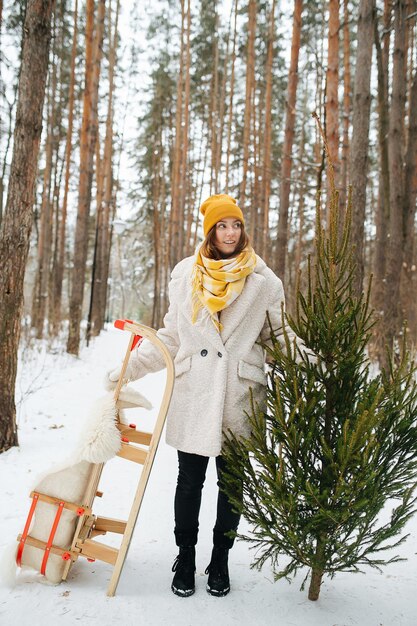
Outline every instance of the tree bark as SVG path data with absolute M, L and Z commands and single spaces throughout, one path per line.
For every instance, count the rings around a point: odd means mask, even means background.
M 161 253 L 161 222 L 159 212 L 160 186 L 161 181 L 159 167 L 160 169 L 162 148 L 161 138 L 162 132 L 159 132 L 158 142 L 154 149 L 152 156 L 153 174 L 152 193 L 153 215 L 153 238 L 154 244 L 153 248 L 154 256 L 154 293 L 152 315 L 152 320 L 151 324 L 153 328 L 158 328 L 161 315 L 161 277 L 160 264 L 162 256 Z
M 93 170 L 93 162 L 97 137 L 97 122 L 96 115 L 100 69 L 101 54 L 105 9 L 105 0 L 99 0 L 97 26 L 96 33 L 93 42 L 94 24 L 94 0 L 87 0 L 86 47 L 85 88 L 84 94 L 83 115 L 80 142 L 80 174 L 77 218 L 75 235 L 73 275 L 70 303 L 69 326 L 69 334 L 67 344 L 67 351 L 78 356 L 80 336 L 80 325 L 82 317 L 82 310 L 88 247 L 88 226 L 90 211 Z
M 326 104 L 325 108 L 326 122 L 326 133 L 329 151 L 333 166 L 334 171 L 336 188 L 338 188 L 340 171 L 339 150 L 339 108 L 338 97 L 339 75 L 339 30 L 340 26 L 339 9 L 339 0 L 329 0 L 329 23 L 328 46 L 328 57 L 326 77 Z M 328 206 L 329 208 L 330 192 L 328 198 Z
M 107 159 L 104 164 L 104 209 L 100 264 L 102 274 L 100 288 L 100 303 L 97 318 L 95 322 L 95 335 L 104 327 L 106 311 L 106 306 L 108 294 L 108 283 L 111 249 L 112 234 L 111 223 L 115 213 L 116 203 L 116 195 L 113 165 L 113 119 L 114 109 L 113 102 L 114 80 L 114 74 L 117 61 L 117 47 L 119 39 L 118 29 L 118 25 L 120 10 L 120 0 L 117 0 L 113 41 L 111 48 L 109 63 L 109 91 L 111 87 L 111 99 L 109 95 L 108 113 L 106 123 L 106 134 L 105 143 Z
M 70 78 L 68 102 L 68 123 L 66 136 L 65 157 L 64 192 L 58 227 L 57 241 L 56 260 L 53 267 L 52 286 L 52 296 L 53 304 L 50 318 L 51 326 L 51 330 L 55 335 L 58 331 L 61 320 L 62 286 L 64 274 L 65 254 L 66 230 L 68 199 L 72 149 L 73 122 L 74 114 L 75 88 L 75 67 L 76 59 L 78 30 L 77 26 L 78 16 L 78 0 L 75 1 L 73 20 L 73 38 L 71 54 L 71 61 Z
M 324 571 L 320 566 L 312 568 L 310 585 L 308 595 L 308 599 L 312 601 L 318 600 Z M 316 547 L 316 557 L 319 563 L 324 561 L 324 557 L 326 542 L 326 538 L 324 534 L 318 537 Z
M 299 153 L 300 157 L 301 169 L 299 173 L 299 188 L 298 211 L 298 216 L 299 220 L 295 254 L 294 273 L 295 279 L 296 281 L 301 267 L 301 261 L 304 243 L 305 215 L 305 197 L 304 188 L 306 171 L 305 160 L 305 144 L 306 142 L 304 126 L 303 126 L 301 131 L 300 144 L 300 149 Z M 295 293 L 295 289 L 291 289 L 291 293 Z
M 404 226 L 403 213 L 404 193 L 403 160 L 403 148 L 404 144 L 403 123 L 405 108 L 406 91 L 405 68 L 405 40 L 407 0 L 396 0 L 394 7 L 394 33 L 393 68 L 391 106 L 389 124 L 389 138 L 388 142 L 390 185 L 390 203 L 389 240 L 387 260 L 386 285 L 383 322 L 385 342 L 389 349 L 393 347 L 393 341 L 401 323 L 399 306 L 400 280 L 403 256 L 403 230 Z
M 263 161 L 262 184 L 261 205 L 262 225 L 261 236 L 260 255 L 264 258 L 268 258 L 269 246 L 269 210 L 271 183 L 271 157 L 272 129 L 271 125 L 272 117 L 272 69 L 274 54 L 275 22 L 275 0 L 273 0 L 270 15 L 267 55 L 265 77 L 266 82 L 265 103 L 264 142 L 263 143 Z
M 217 157 L 218 147 L 218 132 L 219 110 L 218 78 L 219 58 L 219 48 L 218 33 L 219 17 L 217 9 L 217 0 L 213 0 L 213 9 L 215 13 L 215 31 L 213 34 L 213 57 L 214 61 L 211 81 L 210 106 L 210 123 L 209 121 L 211 146 L 210 147 L 211 160 L 210 177 L 210 195 L 218 193 L 217 185 L 218 183 Z
M 390 210 L 388 147 L 389 121 L 388 86 L 388 77 L 390 36 L 391 6 L 389 0 L 385 0 L 383 47 L 380 40 L 377 21 L 374 22 L 374 36 L 377 62 L 378 104 L 378 133 L 379 155 L 380 162 L 378 203 L 375 217 L 376 229 L 375 247 L 373 267 L 374 281 L 374 288 L 372 294 L 372 305 L 378 315 L 382 318 L 385 293 L 384 284 L 386 269 L 386 261 L 388 242 L 388 229 Z M 382 363 L 385 353 L 382 323 L 375 328 L 372 340 L 371 349 L 374 356 Z
M 232 126 L 233 114 L 234 96 L 235 74 L 236 52 L 237 28 L 237 4 L 238 0 L 235 0 L 234 7 L 233 45 L 232 49 L 231 68 L 230 86 L 229 101 L 228 119 L 227 128 L 227 140 L 226 155 L 225 178 L 225 193 L 229 193 L 229 180 L 230 160 L 231 144 Z
M 113 105 L 114 75 L 118 38 L 118 22 L 120 6 L 120 0 L 117 0 L 113 38 L 111 34 L 111 5 L 109 5 L 109 39 L 110 43 L 109 60 L 109 90 L 106 123 L 106 132 L 104 146 L 104 154 L 102 166 L 102 193 L 98 201 L 97 210 L 97 250 L 94 277 L 92 284 L 92 309 L 89 322 L 93 336 L 97 336 L 104 326 L 107 295 L 108 272 L 110 253 L 110 220 L 112 212 L 113 189 L 114 185 L 113 170 Z M 89 338 L 89 330 L 87 326 L 87 338 Z
M 343 5 L 344 18 L 343 29 L 343 114 L 343 135 L 341 151 L 341 174 L 340 197 L 340 206 L 345 208 L 347 199 L 348 171 L 348 166 L 350 150 L 349 132 L 351 120 L 351 74 L 350 51 L 349 11 L 349 4 L 348 0 L 344 0 Z
M 275 268 L 278 275 L 285 279 L 286 260 L 288 243 L 288 219 L 290 188 L 290 181 L 292 166 L 292 151 L 294 136 L 296 99 L 298 79 L 298 65 L 301 36 L 302 12 L 303 5 L 302 0 L 295 0 L 294 5 L 292 39 L 290 64 L 288 81 L 286 115 L 282 162 L 281 168 L 280 203 L 278 227 L 275 256 Z
M 220 175 L 222 168 L 223 145 L 224 141 L 225 118 L 226 104 L 226 88 L 228 81 L 229 52 L 230 42 L 230 34 L 233 10 L 233 6 L 232 6 L 228 28 L 226 45 L 226 49 L 223 67 L 223 75 L 221 83 L 219 110 L 218 135 L 217 143 L 216 162 L 216 189 L 218 194 L 220 183 Z
M 253 95 L 255 84 L 255 41 L 257 4 L 256 0 L 249 0 L 248 33 L 247 58 L 246 65 L 246 80 L 245 101 L 244 118 L 243 141 L 243 156 L 242 179 L 240 187 L 240 192 L 239 203 L 242 210 L 244 210 L 246 201 L 247 189 L 247 181 L 249 165 L 249 151 L 251 131 Z
M 323 571 L 319 569 L 312 569 L 310 585 L 308 595 L 308 599 L 312 601 L 317 601 L 319 597 L 322 580 L 323 575 Z
M 37 268 L 32 300 L 31 326 L 36 330 L 37 339 L 42 339 L 47 306 L 48 291 L 52 244 L 53 206 L 51 199 L 51 192 L 53 169 L 53 160 L 55 144 L 56 118 L 57 65 L 56 12 L 55 11 L 52 28 L 53 34 L 53 60 L 50 74 L 49 105 L 49 109 L 45 155 L 45 165 L 43 179 L 43 187 L 40 214 L 40 228 L 39 232 Z
M 414 261 L 415 235 L 414 226 L 416 210 L 417 188 L 417 70 L 415 70 L 410 92 L 409 119 L 407 149 L 405 160 L 404 205 L 403 219 L 404 227 L 404 258 L 402 267 L 401 304 L 402 316 L 406 319 L 413 343 L 417 342 L 417 317 L 415 291 L 416 293 L 416 269 Z
M 16 420 L 16 410 L 14 398 L 17 366 L 17 358 L 23 302 L 23 286 L 25 269 L 29 248 L 38 154 L 42 125 L 42 115 L 48 66 L 53 0 L 28 0 L 25 19 L 21 67 L 20 71 L 13 151 L 8 190 L 7 203 L 0 236 L 0 257 L 2 261 L 2 270 L 0 274 L 0 309 L 2 313 L 0 320 L 0 453 L 18 444 Z
M 350 183 L 352 187 L 352 227 L 351 240 L 356 249 L 356 277 L 354 285 L 357 295 L 362 293 L 365 263 L 364 252 L 364 235 L 366 200 L 368 161 L 370 112 L 371 101 L 370 82 L 372 59 L 372 49 L 374 26 L 374 17 L 375 5 L 374 0 L 361 0 L 359 7 L 359 16 L 357 28 L 358 37 L 354 84 L 353 115 L 350 168 Z
M 251 113 L 251 122 L 252 128 L 250 134 L 252 138 L 252 171 L 253 173 L 250 186 L 250 190 L 247 195 L 250 199 L 250 206 L 246 211 L 246 215 L 249 215 L 249 234 L 255 249 L 260 249 L 260 233 L 263 221 L 260 212 L 260 182 L 261 146 L 263 143 L 263 130 L 261 122 L 264 112 L 264 106 L 265 102 L 263 86 L 259 80 L 259 87 L 257 91 L 254 85 L 252 98 Z M 256 98 L 258 90 L 258 100 Z
M 180 52 L 179 74 L 177 84 L 176 114 L 175 119 L 175 138 L 173 150 L 172 165 L 171 188 L 171 204 L 168 239 L 169 241 L 169 261 L 168 266 L 172 268 L 178 261 L 180 256 L 179 249 L 180 209 L 181 187 L 184 183 L 181 174 L 182 139 L 183 135 L 182 126 L 183 116 L 184 50 L 185 16 L 185 0 L 181 0 L 181 17 Z
M 184 108 L 183 127 L 181 147 L 180 162 L 181 192 L 178 210 L 179 222 L 179 253 L 180 259 L 184 257 L 186 248 L 185 235 L 185 211 L 187 203 L 189 178 L 188 173 L 189 130 L 190 85 L 191 53 L 190 49 L 191 29 L 191 13 L 190 0 L 188 0 L 187 7 L 187 14 L 186 18 L 187 22 L 186 33 L 185 58 L 185 74 L 184 97 Z

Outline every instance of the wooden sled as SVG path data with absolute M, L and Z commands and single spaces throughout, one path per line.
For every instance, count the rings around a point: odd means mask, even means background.
M 66 580 L 71 567 L 79 557 L 84 557 L 91 561 L 100 560 L 113 565 L 113 571 L 107 591 L 107 596 L 114 596 L 129 547 L 148 481 L 163 428 L 171 397 L 174 381 L 174 368 L 171 356 L 165 345 L 157 336 L 155 330 L 129 320 L 117 320 L 114 325 L 118 328 L 131 333 L 119 380 L 113 395 L 117 402 L 124 381 L 124 377 L 131 352 L 135 346 L 145 338 L 151 341 L 163 354 L 167 370 L 166 384 L 158 415 L 153 432 L 140 431 L 132 424 L 128 426 L 118 421 L 116 425 L 121 435 L 121 446 L 117 455 L 129 461 L 143 465 L 138 484 L 127 521 L 93 515 L 94 498 L 104 495 L 99 490 L 99 483 L 105 463 L 91 463 L 88 467 L 87 485 L 81 502 L 67 502 L 59 498 L 37 492 L 31 492 L 32 503 L 23 533 L 16 538 L 19 542 L 16 561 L 20 567 L 25 544 L 41 550 L 40 573 L 45 574 L 49 557 L 62 558 L 65 562 L 61 580 Z M 51 526 L 48 541 L 43 541 L 30 535 L 31 522 L 38 503 L 54 507 L 51 513 Z M 63 513 L 71 516 L 75 521 L 75 532 L 69 548 L 62 547 L 54 543 L 54 537 L 59 537 L 59 523 Z M 94 538 L 110 532 L 122 535 L 119 549 L 100 543 Z

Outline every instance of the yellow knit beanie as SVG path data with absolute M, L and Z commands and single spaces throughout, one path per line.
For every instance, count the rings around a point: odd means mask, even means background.
M 203 223 L 204 235 L 206 236 L 212 227 L 219 221 L 225 218 L 232 217 L 238 219 L 244 224 L 244 219 L 242 211 L 237 205 L 235 199 L 226 194 L 217 194 L 211 196 L 204 201 L 200 207 L 200 211 L 204 217 Z

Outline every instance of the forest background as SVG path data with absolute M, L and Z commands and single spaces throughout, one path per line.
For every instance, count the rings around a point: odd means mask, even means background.
M 289 311 L 294 306 L 297 279 L 313 252 L 316 194 L 321 189 L 325 204 L 327 184 L 322 140 L 311 114 L 316 111 L 324 126 L 335 171 L 342 217 L 351 187 L 353 212 L 352 237 L 357 263 L 356 291 L 360 293 L 373 273 L 372 305 L 379 322 L 374 331 L 370 356 L 386 365 L 385 346 L 394 347 L 406 318 L 412 343 L 417 337 L 415 218 L 417 191 L 417 99 L 416 36 L 417 2 L 413 0 L 331 0 L 327 2 L 239 0 L 161 0 L 150 3 L 114 0 L 0 1 L 0 265 L 0 452 L 17 444 L 14 396 L 18 349 L 46 339 L 51 349 L 65 349 L 76 356 L 84 342 L 101 333 L 106 321 L 125 316 L 159 328 L 168 305 L 167 286 L 172 267 L 184 256 L 192 254 L 202 235 L 197 208 L 208 194 L 225 192 L 234 196 L 243 210 L 255 249 L 284 281 Z

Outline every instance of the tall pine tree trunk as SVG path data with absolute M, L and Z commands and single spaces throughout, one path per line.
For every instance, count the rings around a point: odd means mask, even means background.
M 114 108 L 113 103 L 114 75 L 117 58 L 117 47 L 119 39 L 118 24 L 120 9 L 120 0 L 117 0 L 114 31 L 109 63 L 111 67 L 111 74 L 109 69 L 109 80 L 112 94 L 109 106 L 106 124 L 107 152 L 108 157 L 106 161 L 106 165 L 104 174 L 105 178 L 104 197 L 104 213 L 103 236 L 101 251 L 100 266 L 102 270 L 100 305 L 98 313 L 97 328 L 101 330 L 104 326 L 106 311 L 106 306 L 108 295 L 108 283 L 112 237 L 112 230 L 111 223 L 114 217 L 116 206 L 116 193 L 113 166 L 113 118 Z
M 229 193 L 229 180 L 231 144 L 234 98 L 235 76 L 236 52 L 237 28 L 237 8 L 238 0 L 235 0 L 234 7 L 233 44 L 231 62 L 231 68 L 230 87 L 228 111 L 227 134 L 226 154 L 225 177 L 225 192 Z
M 326 79 L 326 104 L 325 108 L 326 122 L 326 133 L 330 154 L 333 164 L 336 186 L 338 187 L 340 169 L 339 152 L 339 107 L 338 98 L 339 76 L 339 30 L 340 26 L 339 9 L 339 0 L 329 0 L 329 10 L 328 53 Z M 328 190 L 330 188 L 328 183 Z
M 53 169 L 53 162 L 56 125 L 56 102 L 57 80 L 57 68 L 58 62 L 57 55 L 56 14 L 55 10 L 53 21 L 53 60 L 50 74 L 49 105 L 49 111 L 46 141 L 45 162 L 42 197 L 40 213 L 40 227 L 38 245 L 38 258 L 32 302 L 31 326 L 36 330 L 36 335 L 38 339 L 42 338 L 47 306 L 49 278 L 52 245 L 53 205 L 51 198 L 51 192 Z
M 240 196 L 239 198 L 240 206 L 244 211 L 247 194 L 247 183 L 249 164 L 249 158 L 251 138 L 253 97 L 255 86 L 255 45 L 257 0 L 249 0 L 248 31 L 247 56 L 246 65 L 246 79 L 245 102 L 244 118 L 243 141 L 243 154 L 242 177 L 240 188 Z M 252 230 L 255 226 L 251 224 Z
M 260 249 L 260 232 L 262 225 L 262 218 L 260 214 L 260 180 L 261 146 L 263 143 L 263 131 L 261 121 L 263 116 L 265 99 L 264 96 L 264 85 L 259 80 L 259 88 L 254 87 L 253 93 L 252 110 L 251 116 L 252 120 L 252 128 L 251 132 L 253 149 L 252 164 L 253 174 L 250 189 L 248 196 L 250 200 L 250 207 L 245 213 L 249 215 L 250 235 L 255 249 Z
M 105 9 L 105 0 L 99 0 L 97 26 L 93 42 L 94 28 L 94 0 L 87 0 L 86 49 L 85 89 L 84 93 L 83 114 L 80 142 L 80 173 L 77 220 L 75 234 L 73 276 L 70 302 L 69 325 L 69 333 L 67 345 L 67 352 L 77 355 L 79 351 L 80 331 L 88 247 L 88 226 L 90 211 L 93 170 L 93 162 L 97 137 L 97 123 L 96 114 L 99 82 L 101 54 Z
M 315 100 L 315 110 L 320 119 L 326 120 L 325 113 L 325 90 L 326 82 L 324 79 L 325 55 L 324 47 L 326 27 L 326 15 L 325 4 L 322 2 L 321 11 L 321 22 L 320 43 L 318 57 L 318 61 L 316 64 L 316 77 Z M 318 129 L 315 130 L 314 155 L 314 159 L 316 163 L 316 185 L 317 191 L 321 191 L 323 187 L 322 181 L 325 163 L 325 151 L 322 145 Z
M 389 122 L 389 140 L 388 144 L 390 183 L 390 202 L 389 241 L 387 259 L 386 284 L 383 322 L 385 342 L 390 349 L 393 344 L 393 340 L 402 322 L 399 318 L 399 304 L 400 282 L 403 254 L 403 231 L 404 225 L 403 214 L 404 192 L 403 163 L 403 147 L 404 143 L 403 124 L 405 108 L 406 89 L 405 70 L 405 41 L 407 0 L 396 0 L 394 7 L 394 41 L 391 107 Z
M 416 210 L 417 188 L 417 71 L 415 68 L 410 93 L 409 118 L 407 149 L 405 157 L 404 207 L 404 256 L 402 270 L 401 308 L 403 316 L 407 321 L 412 339 L 416 344 L 417 337 L 416 284 L 416 270 L 414 262 L 415 244 L 415 233 L 414 226 Z
M 18 444 L 16 421 L 16 410 L 14 398 L 17 366 L 17 358 L 23 302 L 23 287 L 25 270 L 29 247 L 39 147 L 42 125 L 42 115 L 48 66 L 53 0 L 28 0 L 25 17 L 21 66 L 20 70 L 13 152 L 9 181 L 7 202 L 0 235 L 0 257 L 2 261 L 2 270 L 0 274 L 0 309 L 2 313 L 0 317 L 0 453 Z
M 60 131 L 55 133 L 54 150 L 55 154 L 53 190 L 52 198 L 53 206 L 53 234 L 51 268 L 49 273 L 48 290 L 48 335 L 53 335 L 58 331 L 55 315 L 56 281 L 55 274 L 57 270 L 59 255 L 61 212 L 61 193 L 66 161 L 65 157 L 66 147 L 66 141 L 63 156 L 60 143 L 66 140 L 62 132 L 64 115 L 66 120 L 70 113 L 65 107 L 67 100 L 67 91 L 69 96 L 67 48 L 71 37 L 66 28 L 60 28 L 59 43 L 59 91 L 57 99 L 55 127 Z M 64 16 L 68 7 L 66 0 L 60 0 L 59 5 L 56 10 L 58 15 L 58 24 L 64 24 Z M 70 75 L 69 82 L 72 80 Z
M 343 119 L 343 135 L 341 151 L 341 174 L 340 197 L 340 206 L 345 208 L 347 197 L 348 173 L 348 165 L 350 150 L 349 131 L 351 119 L 351 74 L 350 51 L 349 11 L 348 0 L 344 0 L 343 5 L 343 13 L 344 17 L 343 30 Z
M 260 255 L 264 258 L 268 258 L 269 248 L 269 210 L 271 183 L 271 156 L 272 128 L 271 124 L 272 116 L 272 70 L 274 54 L 275 14 L 275 0 L 273 0 L 271 10 L 270 17 L 265 79 L 266 79 L 265 110 L 264 136 L 263 147 L 263 166 L 262 183 L 261 206 L 261 214 L 263 218 L 261 236 Z
M 191 13 L 190 0 L 188 0 L 187 6 L 186 27 L 185 62 L 184 106 L 183 125 L 180 160 L 180 174 L 181 186 L 180 201 L 178 209 L 179 237 L 179 258 L 184 258 L 186 248 L 185 233 L 185 211 L 189 194 L 188 185 L 189 181 L 188 168 L 189 132 L 190 83 L 191 55 L 190 47 L 191 32 Z
M 118 22 L 120 6 L 120 0 L 117 0 L 113 38 L 111 34 L 111 5 L 109 5 L 109 39 L 110 43 L 109 60 L 109 87 L 103 162 L 102 167 L 102 188 L 97 207 L 97 249 L 94 276 L 92 283 L 92 308 L 90 321 L 92 334 L 97 337 L 104 325 L 107 296 L 108 271 L 110 256 L 110 236 L 112 207 L 114 183 L 113 174 L 113 105 L 114 75 L 118 38 Z
M 53 278 L 52 291 L 53 307 L 51 313 L 51 331 L 57 334 L 61 320 L 62 289 L 64 273 L 65 255 L 66 229 L 68 200 L 72 146 L 75 91 L 75 68 L 77 48 L 77 42 L 78 30 L 77 26 L 78 16 L 78 0 L 75 0 L 73 23 L 73 38 L 71 54 L 71 62 L 69 92 L 68 103 L 68 117 L 66 139 L 65 158 L 64 192 L 59 222 L 57 240 L 56 261 L 53 267 Z
M 171 190 L 171 206 L 168 237 L 169 243 L 169 261 L 168 266 L 172 268 L 178 261 L 180 257 L 180 251 L 179 247 L 180 239 L 180 212 L 183 208 L 179 206 L 182 193 L 181 189 L 184 182 L 181 176 L 181 168 L 182 148 L 183 126 L 182 128 L 183 116 L 184 66 L 184 44 L 185 22 L 185 0 L 181 0 L 181 22 L 180 45 L 179 73 L 177 84 L 176 112 L 175 121 L 175 136 L 172 161 Z
M 350 183 L 352 187 L 352 243 L 356 249 L 355 255 L 357 272 L 355 283 L 355 288 L 358 296 L 362 290 L 365 263 L 364 246 L 364 238 L 368 160 L 370 109 L 371 103 L 370 82 L 372 59 L 372 45 L 373 41 L 375 0 L 361 0 L 359 6 L 358 37 L 354 84 L 353 109 L 353 120 L 350 167 Z
M 226 105 L 226 95 L 228 80 L 228 75 L 230 38 L 230 34 L 233 10 L 232 6 L 227 34 L 226 49 L 223 67 L 223 74 L 220 93 L 218 134 L 216 160 L 216 189 L 219 190 L 220 180 L 220 175 L 222 168 L 222 160 L 224 144 L 225 117 Z
M 275 268 L 278 275 L 285 279 L 285 270 L 288 241 L 288 219 L 290 188 L 290 181 L 292 166 L 292 151 L 294 135 L 295 119 L 295 112 L 298 76 L 298 65 L 301 36 L 302 7 L 303 5 L 302 0 L 294 0 L 294 6 L 292 40 L 290 66 L 288 79 L 287 100 L 285 130 L 281 171 L 280 202 L 278 228 L 275 256 Z
M 210 112 L 209 117 L 210 139 L 211 146 L 210 147 L 211 162 L 210 173 L 210 194 L 214 194 L 218 193 L 217 185 L 218 177 L 217 165 L 218 139 L 219 98 L 218 93 L 219 44 L 218 37 L 218 30 L 219 18 L 217 8 L 217 0 L 213 1 L 213 9 L 215 13 L 215 26 L 213 36 L 213 57 L 214 61 L 210 89 Z
M 294 274 L 297 280 L 301 266 L 301 261 L 304 241 L 305 207 L 305 198 L 304 187 L 306 174 L 305 153 L 305 147 L 306 141 L 305 132 L 307 106 L 306 102 L 304 102 L 303 110 L 305 123 L 302 124 L 300 139 L 299 155 L 300 161 L 300 169 L 298 178 L 299 182 L 298 207 L 298 229 L 295 255 Z M 291 288 L 291 292 L 295 293 L 294 289 Z
M 159 128 L 158 141 L 154 147 L 152 155 L 152 169 L 153 173 L 152 190 L 153 229 L 153 240 L 154 244 L 153 248 L 154 256 L 154 280 L 152 317 L 151 326 L 158 329 L 161 316 L 161 271 L 160 266 L 162 258 L 161 249 L 161 222 L 159 208 L 159 204 L 161 192 L 161 178 L 160 174 L 162 147 L 162 128 Z
M 383 31 L 383 46 L 380 41 L 377 20 L 374 24 L 374 37 L 376 50 L 378 94 L 378 139 L 380 164 L 378 201 L 375 220 L 376 228 L 375 248 L 373 265 L 374 285 L 372 299 L 372 305 L 379 316 L 383 316 L 383 310 L 385 293 L 384 284 L 386 269 L 386 262 L 388 242 L 388 230 L 390 210 L 388 147 L 389 121 L 388 86 L 388 77 L 390 38 L 391 6 L 389 0 L 385 0 Z M 381 323 L 375 330 L 372 340 L 371 348 L 373 355 L 381 361 L 385 352 L 384 346 L 385 342 L 384 332 Z

